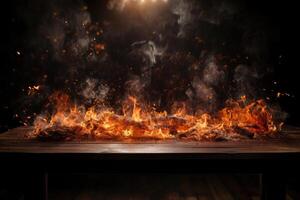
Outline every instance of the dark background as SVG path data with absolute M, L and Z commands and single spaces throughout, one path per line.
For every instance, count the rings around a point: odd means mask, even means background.
M 15 116 L 17 114 L 23 117 L 34 111 L 40 111 L 47 95 L 54 89 L 60 87 L 64 76 L 58 80 L 54 78 L 64 73 L 63 64 L 54 62 L 50 59 L 43 61 L 37 61 L 34 55 L 38 52 L 39 41 L 37 31 L 41 23 L 45 20 L 44 16 L 49 8 L 47 1 L 35 0 L 12 0 L 1 2 L 1 22 L 0 85 L 0 133 L 5 131 L 10 128 L 18 127 L 23 125 L 23 119 Z M 262 21 L 260 28 L 270 39 L 267 45 L 267 54 L 263 59 L 265 65 L 272 69 L 272 72 L 265 77 L 265 81 L 261 81 L 263 86 L 275 91 L 270 93 L 271 96 L 278 91 L 283 91 L 292 95 L 292 97 L 286 96 L 274 99 L 280 106 L 282 110 L 288 113 L 286 124 L 300 126 L 300 108 L 299 75 L 298 71 L 299 65 L 299 8 L 296 1 L 284 1 L 237 0 L 230 1 L 242 6 L 244 8 L 236 18 L 246 20 L 247 19 L 255 25 Z M 40 81 L 44 71 L 50 71 L 50 77 L 53 77 L 46 83 L 52 87 L 46 89 L 50 91 L 40 96 L 27 97 L 27 86 L 35 84 Z M 106 7 L 107 1 L 95 0 L 85 1 L 92 16 L 97 19 L 107 15 L 102 9 Z M 49 180 L 58 188 L 71 183 L 82 189 L 82 185 L 76 183 L 78 176 L 74 180 L 60 175 Z M 14 180 L 9 174 L 2 181 L 6 187 L 11 182 L 13 194 L 17 196 L 15 186 L 19 181 L 18 175 Z M 169 178 L 162 182 L 169 187 L 165 187 L 161 190 L 176 188 L 173 190 L 178 191 L 177 182 Z M 249 186 L 250 180 L 255 180 L 256 188 L 259 181 L 256 175 L 254 179 L 248 176 L 242 176 L 247 189 L 252 188 Z M 85 183 L 84 188 L 90 189 L 93 184 L 92 179 L 85 176 L 82 182 Z M 124 186 L 129 186 L 127 182 L 123 184 L 125 178 L 112 179 L 110 175 L 103 181 L 114 180 L 117 182 L 121 180 L 120 188 Z M 107 78 L 108 80 L 123 76 L 124 71 L 119 72 L 112 70 L 112 76 Z M 298 175 L 294 175 L 290 180 L 299 192 Z M 56 1 L 65 4 L 61 7 L 70 7 L 74 2 L 78 4 L 79 1 Z M 153 181 L 152 185 L 159 188 L 163 178 L 159 174 L 158 181 Z M 241 45 L 237 44 L 233 47 L 227 49 L 235 54 Z M 141 182 L 135 182 L 137 178 L 135 178 L 132 186 L 134 191 L 143 185 L 137 185 Z M 239 34 L 230 36 L 231 32 L 228 37 L 233 40 L 238 39 Z M 179 179 L 181 184 L 188 182 L 194 184 L 194 180 L 190 181 L 183 181 Z M 111 190 L 111 184 L 108 182 L 107 190 Z M 32 41 L 36 41 L 37 45 L 32 46 Z M 115 49 L 120 43 L 113 44 Z M 207 177 L 208 182 L 212 181 L 211 177 Z M 277 85 L 271 84 L 276 79 Z M 145 178 L 143 178 L 141 183 L 145 183 Z M 257 86 L 258 91 L 262 86 Z M 99 177 L 92 175 L 94 179 Z M 17 50 L 21 53 L 19 56 Z M 25 113 L 21 112 L 25 109 Z M 115 193 L 114 189 L 111 193 Z
M 32 45 L 32 41 L 39 42 L 37 31 L 44 19 L 44 15 L 48 8 L 46 3 L 33 0 L 13 0 L 8 2 L 2 3 L 1 10 L 1 42 L 0 95 L 0 132 L 4 132 L 8 129 L 22 125 L 24 120 L 19 118 L 26 116 L 33 111 L 39 112 L 44 101 L 46 94 L 39 96 L 34 99 L 26 97 L 27 87 L 33 84 L 42 77 L 44 72 L 47 71 L 49 79 L 46 83 L 52 87 L 47 89 L 48 92 L 60 87 L 61 79 L 65 79 L 64 75 L 58 80 L 54 78 L 64 73 L 63 64 L 54 62 L 49 57 L 44 61 L 37 61 L 36 56 L 39 52 L 38 44 Z M 262 32 L 266 33 L 266 37 L 271 39 L 267 41 L 268 54 L 264 58 L 264 64 L 272 69 L 263 82 L 266 87 L 274 91 L 269 94 L 274 96 L 275 91 L 282 91 L 287 92 L 291 96 L 283 96 L 273 101 L 278 102 L 282 110 L 289 114 L 285 124 L 300 125 L 299 85 L 298 62 L 299 62 L 298 35 L 298 13 L 295 1 L 270 1 L 247 0 L 243 1 L 227 1 L 235 3 L 243 8 L 241 12 L 236 16 L 238 24 L 239 19 L 249 19 L 250 24 L 255 24 L 263 19 L 261 25 L 252 27 L 260 27 Z M 92 20 L 101 19 L 106 15 L 105 11 L 107 2 L 103 1 L 89 0 L 91 1 L 83 1 L 88 7 Z M 116 67 L 111 73 L 112 77 L 106 77 L 106 81 L 123 76 L 124 72 Z M 61 1 L 62 8 L 70 6 L 81 1 Z M 121 48 L 123 43 L 117 43 L 111 42 L 110 44 L 116 49 Z M 112 54 L 117 58 L 121 60 L 122 56 L 118 55 L 113 50 Z M 235 44 L 233 53 L 237 52 L 240 46 Z M 233 40 L 235 39 L 235 35 L 226 37 Z M 278 84 L 270 84 L 275 80 Z M 257 89 L 262 89 L 260 84 Z M 120 85 L 117 81 L 114 85 Z M 113 100 L 118 97 L 112 97 L 112 102 Z M 41 48 L 45 44 L 41 43 Z M 19 50 L 20 55 L 16 54 Z M 118 94 L 123 92 L 117 91 Z M 230 51 L 230 47 L 226 47 Z M 50 70 L 48 66 L 52 66 Z

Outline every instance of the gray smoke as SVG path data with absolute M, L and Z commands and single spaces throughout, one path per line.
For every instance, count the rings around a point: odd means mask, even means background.
M 187 37 L 189 33 L 198 26 L 194 24 L 199 24 L 199 22 L 204 22 L 208 24 L 215 25 L 220 25 L 224 20 L 231 19 L 238 10 L 238 9 L 235 5 L 228 2 L 222 1 L 224 2 L 210 1 L 209 2 L 194 0 L 176 0 L 172 2 L 172 12 L 179 17 L 178 18 L 177 22 L 180 27 L 179 31 L 177 35 L 179 37 Z
M 214 86 L 218 86 L 223 81 L 225 76 L 225 72 L 221 70 L 219 66 L 218 67 L 214 59 L 216 58 L 212 57 L 209 59 L 208 59 L 204 70 L 203 73 L 203 80 L 207 85 Z
M 140 99 L 143 95 L 146 84 L 144 79 L 143 79 L 139 76 L 132 75 L 129 79 L 125 84 L 126 86 L 127 94 L 134 96 L 140 97 Z
M 115 9 L 121 11 L 123 10 L 126 4 L 126 1 L 122 0 L 110 0 L 107 5 L 107 8 L 111 10 Z
M 195 18 L 195 17 L 192 13 L 193 7 L 193 3 L 186 1 L 180 0 L 179 2 L 178 0 L 173 9 L 173 12 L 174 14 L 179 16 L 178 21 L 177 21 L 180 26 L 180 29 L 177 35 L 178 36 L 180 37 L 184 37 L 185 35 L 185 29 L 186 29 L 188 25 L 192 24 Z
M 207 110 L 211 111 L 218 106 L 221 100 L 250 93 L 255 98 L 256 83 L 263 73 L 259 72 L 257 62 L 250 59 L 243 59 L 247 57 L 258 60 L 263 60 L 267 48 L 264 44 L 268 37 L 263 32 L 255 29 L 255 23 L 249 28 L 247 20 L 237 18 L 236 15 L 241 16 L 239 6 L 230 1 L 174 0 L 170 0 L 166 3 L 148 4 L 148 6 L 134 6 L 138 1 L 130 1 L 132 5 L 126 4 L 126 0 L 109 0 L 106 8 L 109 15 L 103 15 L 94 8 L 86 9 L 85 4 L 76 2 L 72 5 L 58 3 L 51 5 L 50 13 L 45 14 L 45 19 L 40 27 L 41 38 L 36 41 L 43 41 L 49 52 L 49 65 L 54 66 L 51 83 L 57 87 L 66 87 L 70 92 L 79 85 L 83 86 L 80 94 L 87 102 L 102 101 L 109 95 L 113 96 L 112 101 L 128 94 L 138 96 L 149 93 L 154 102 L 160 99 L 165 99 L 161 106 L 168 106 L 168 101 L 183 100 L 193 102 L 196 108 L 199 103 Z
M 53 13 L 49 13 L 48 22 L 42 25 L 40 29 L 43 35 L 47 38 L 53 49 L 54 53 L 55 59 L 61 62 L 66 61 L 65 56 L 67 55 L 73 59 L 80 58 L 87 54 L 91 41 L 92 43 L 93 38 L 87 33 L 88 29 L 87 27 L 91 24 L 91 20 L 89 12 L 70 8 L 70 10 L 64 11 L 58 8 L 54 8 L 55 11 Z
M 199 107 L 207 112 L 214 112 L 218 105 L 217 104 L 218 100 L 220 97 L 217 92 L 215 88 L 220 88 L 224 83 L 225 85 L 224 79 L 225 81 L 225 71 L 224 71 L 217 65 L 216 60 L 214 56 L 209 56 L 204 65 L 203 68 L 201 75 L 195 75 L 191 83 L 191 87 L 187 89 L 186 93 L 185 93 L 191 102 L 195 102 L 194 104 L 196 107 L 201 106 Z
M 235 68 L 234 75 L 234 80 L 235 80 L 237 85 L 236 90 L 236 96 L 238 97 L 246 94 L 255 98 L 257 90 L 254 86 L 256 81 L 258 81 L 259 78 L 261 78 L 258 74 L 255 68 L 245 65 L 239 65 Z
M 87 103 L 98 102 L 104 102 L 104 101 L 107 96 L 109 92 L 109 88 L 107 85 L 101 84 L 98 83 L 98 80 L 90 78 L 87 78 L 84 84 L 84 88 L 82 89 L 81 94 L 85 99 L 85 100 Z
M 164 49 L 156 46 L 156 44 L 152 41 L 137 41 L 139 42 L 135 42 L 131 45 L 135 50 L 133 51 L 137 51 L 142 53 L 147 59 L 148 65 L 152 66 L 155 64 L 156 64 L 157 57 L 162 57 L 165 50 L 165 47 Z

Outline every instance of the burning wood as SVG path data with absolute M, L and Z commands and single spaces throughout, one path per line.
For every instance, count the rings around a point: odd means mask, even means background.
M 206 114 L 194 115 L 187 113 L 184 109 L 180 108 L 173 113 L 159 112 L 152 110 L 142 109 L 135 97 L 130 97 L 123 107 L 123 114 L 118 114 L 107 109 L 97 109 L 95 105 L 85 109 L 80 109 L 77 105 L 72 103 L 67 95 L 59 92 L 57 92 L 50 98 L 54 104 L 55 110 L 49 118 L 40 116 L 36 118 L 34 131 L 31 136 L 44 140 L 59 140 L 88 139 L 103 140 L 108 139 L 112 140 L 145 139 L 152 139 L 161 140 L 170 139 L 193 140 L 199 141 L 208 140 L 218 141 L 219 140 L 231 140 L 261 138 L 276 135 L 280 128 L 281 124 L 275 122 L 271 113 L 263 99 L 247 103 L 245 97 L 235 101 L 232 100 L 228 101 L 227 106 L 214 115 Z

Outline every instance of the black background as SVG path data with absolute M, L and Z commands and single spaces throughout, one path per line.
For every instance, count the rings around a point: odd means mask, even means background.
M 1 4 L 1 54 L 0 83 L 0 133 L 10 128 L 16 127 L 21 125 L 20 120 L 13 115 L 20 112 L 20 107 L 26 107 L 27 99 L 23 97 L 25 92 L 21 90 L 35 81 L 36 77 L 41 73 L 32 67 L 36 63 L 30 63 L 26 57 L 30 54 L 31 49 L 28 45 L 28 39 L 37 27 L 42 19 L 43 10 L 36 9 L 37 1 L 31 0 L 12 0 Z M 289 114 L 286 123 L 293 125 L 300 125 L 299 84 L 299 47 L 298 42 L 299 38 L 298 31 L 299 24 L 298 20 L 299 16 L 296 3 L 295 1 L 269 1 L 248 0 L 244 1 L 235 1 L 243 5 L 246 9 L 246 15 L 264 17 L 267 21 L 265 28 L 267 30 L 276 30 L 273 35 L 280 35 L 280 39 L 268 44 L 269 50 L 269 56 L 265 59 L 273 68 L 272 78 L 280 83 L 276 86 L 275 90 L 282 91 L 286 91 L 294 97 L 284 97 L 277 99 L 282 109 Z M 107 1 L 98 1 L 93 0 L 84 2 L 91 8 L 98 8 L 105 7 Z M 66 4 L 72 4 L 72 1 L 65 1 Z M 17 51 L 21 51 L 21 55 L 17 55 Z M 91 13 L 96 12 L 91 9 Z M 27 13 L 25 16 L 21 13 Z

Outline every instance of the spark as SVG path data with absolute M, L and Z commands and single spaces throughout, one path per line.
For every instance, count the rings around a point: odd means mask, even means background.
M 34 85 L 32 86 L 28 86 L 28 89 L 27 94 L 30 96 L 35 94 L 40 90 L 41 86 L 39 85 Z

